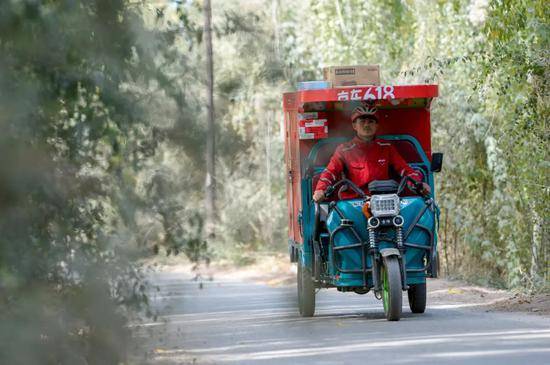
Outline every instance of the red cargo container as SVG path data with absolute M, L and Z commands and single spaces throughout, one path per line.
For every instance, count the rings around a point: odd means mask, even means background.
M 285 160 L 288 177 L 287 182 L 287 193 L 289 232 L 289 241 L 292 246 L 301 244 L 303 241 L 300 224 L 300 216 L 302 208 L 301 184 L 303 171 L 308 154 L 319 139 L 330 137 L 350 137 L 354 135 L 350 120 L 351 111 L 363 102 L 369 102 L 378 108 L 379 127 L 378 134 L 407 134 L 416 138 L 427 156 L 431 159 L 430 124 L 430 113 L 429 108 L 432 98 L 438 96 L 438 85 L 421 85 L 387 86 L 360 86 L 291 92 L 283 94 L 283 100 L 285 135 Z M 337 145 L 328 144 L 319 155 L 324 161 L 320 161 L 319 165 L 327 162 Z

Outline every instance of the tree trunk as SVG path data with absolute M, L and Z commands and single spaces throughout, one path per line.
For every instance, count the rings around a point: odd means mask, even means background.
M 216 192 L 215 157 L 215 136 L 214 113 L 214 106 L 213 89 L 214 85 L 213 66 L 212 36 L 211 25 L 211 9 L 210 0 L 205 0 L 203 9 L 204 11 L 204 38 L 206 50 L 207 86 L 207 124 L 206 147 L 206 168 L 205 191 L 206 217 L 205 225 L 207 237 L 212 238 L 215 236 L 215 230 L 216 212 L 215 208 Z
M 539 264 L 541 257 L 543 233 L 543 220 L 541 216 L 537 213 L 535 209 L 534 204 L 530 204 L 531 210 L 533 217 L 532 239 L 531 246 L 531 256 L 530 275 L 532 283 L 536 286 L 540 284 L 541 278 L 543 274 L 540 269 Z
M 445 267 L 445 276 L 449 278 L 449 262 L 448 249 L 450 238 L 449 240 L 448 233 L 448 229 L 447 231 L 448 225 L 448 211 L 446 208 L 445 213 L 444 234 L 444 247 Z

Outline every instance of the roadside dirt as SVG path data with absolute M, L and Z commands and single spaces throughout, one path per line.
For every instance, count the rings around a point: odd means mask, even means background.
M 525 312 L 543 315 L 550 316 L 550 293 L 527 294 L 517 293 L 509 298 L 495 303 L 487 310 L 492 311 L 521 312 Z
M 472 285 L 462 281 L 443 279 L 428 279 L 428 303 L 435 305 L 447 305 L 455 307 L 468 307 L 476 310 L 531 313 L 538 315 L 550 316 L 550 293 L 530 294 L 516 293 L 509 291 Z M 236 267 L 229 262 L 216 262 L 206 266 L 202 265 L 195 270 L 189 262 L 177 257 L 163 260 L 155 263 L 155 270 L 160 270 L 174 272 L 190 273 L 194 275 L 200 286 L 200 281 L 223 280 L 237 280 L 250 281 L 274 287 L 285 285 L 294 285 L 296 281 L 296 265 L 289 262 L 286 254 L 276 253 L 264 254 L 256 257 L 254 264 L 241 267 Z

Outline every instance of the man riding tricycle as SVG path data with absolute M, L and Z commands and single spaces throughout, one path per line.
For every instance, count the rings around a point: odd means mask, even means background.
M 437 228 L 439 211 L 435 202 L 433 173 L 441 170 L 442 154 L 431 154 L 430 105 L 438 90 L 436 85 L 408 85 L 404 86 L 360 86 L 301 91 L 284 94 L 285 128 L 285 157 L 288 174 L 289 251 L 292 262 L 297 262 L 298 298 L 300 315 L 313 316 L 315 309 L 315 293 L 317 289 L 335 287 L 338 291 L 365 294 L 372 290 L 376 298 L 382 299 L 387 320 L 400 320 L 402 306 L 402 291 L 407 291 L 411 312 L 424 313 L 426 305 L 426 277 L 437 277 Z

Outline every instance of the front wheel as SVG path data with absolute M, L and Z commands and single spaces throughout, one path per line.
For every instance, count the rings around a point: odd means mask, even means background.
M 381 269 L 383 302 L 384 310 L 387 320 L 392 321 L 399 321 L 402 311 L 402 288 L 400 268 L 398 258 L 394 256 L 389 257 L 384 258 L 384 264 Z
M 299 259 L 298 264 L 297 276 L 298 298 L 299 312 L 302 317 L 313 317 L 315 310 L 315 289 L 312 277 L 311 271 L 307 267 L 303 267 Z
M 425 311 L 427 299 L 427 294 L 426 283 L 421 284 L 417 284 L 411 285 L 408 291 L 409 307 L 413 313 L 424 313 Z

